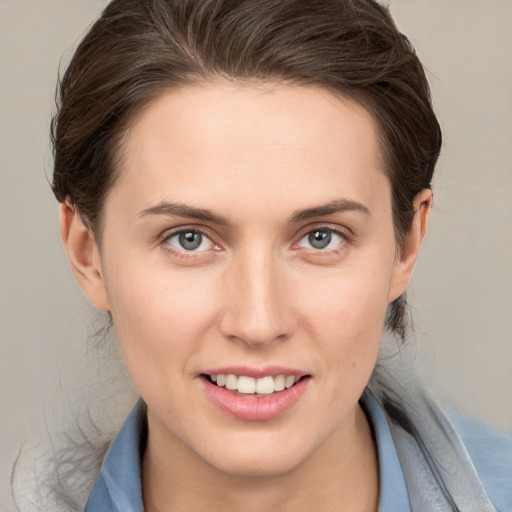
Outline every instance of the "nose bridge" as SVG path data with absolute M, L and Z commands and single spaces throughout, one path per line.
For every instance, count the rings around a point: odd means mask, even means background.
M 246 250 L 237 256 L 226 283 L 227 303 L 228 304 L 223 323 L 223 330 L 225 335 L 243 340 L 250 345 L 262 345 L 277 339 L 283 339 L 290 335 L 292 330 L 292 325 L 289 307 L 289 300 L 283 288 L 283 277 L 278 259 L 269 248 L 258 247 L 251 250 Z

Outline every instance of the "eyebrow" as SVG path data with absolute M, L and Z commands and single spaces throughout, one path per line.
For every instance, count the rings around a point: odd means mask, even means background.
M 193 207 L 180 203 L 173 203 L 163 202 L 155 206 L 146 209 L 139 212 L 138 217 L 143 218 L 150 215 L 159 215 L 176 216 L 186 218 L 190 218 L 198 220 L 205 221 L 220 225 L 228 225 L 229 223 L 225 218 L 214 213 L 209 210 Z
M 357 201 L 345 199 L 337 199 L 326 204 L 302 210 L 298 210 L 290 217 L 290 222 L 295 223 L 314 218 L 342 212 L 353 211 L 360 212 L 366 215 L 371 215 L 370 210 L 363 204 Z
M 197 208 L 186 205 L 182 203 L 175 203 L 163 202 L 159 204 L 143 210 L 137 216 L 141 218 L 152 215 L 158 215 L 175 216 L 205 221 L 224 226 L 230 225 L 227 219 L 206 209 Z M 345 199 L 338 199 L 330 202 L 326 204 L 294 212 L 290 218 L 290 223 L 296 223 L 313 218 L 329 215 L 335 213 L 350 211 L 360 212 L 366 215 L 371 215 L 370 210 L 363 204 L 356 201 Z

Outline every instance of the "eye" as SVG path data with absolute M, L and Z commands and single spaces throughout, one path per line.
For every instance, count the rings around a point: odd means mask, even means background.
M 322 229 L 316 229 L 309 232 L 300 239 L 298 246 L 306 248 L 311 248 L 318 250 L 334 249 L 344 242 L 344 237 L 339 233 L 331 229 L 324 228 Z
M 180 251 L 191 252 L 198 252 L 205 251 L 212 248 L 214 244 L 206 235 L 199 231 L 193 230 L 181 230 L 183 231 L 176 232 L 169 235 L 165 238 L 165 242 L 174 248 Z

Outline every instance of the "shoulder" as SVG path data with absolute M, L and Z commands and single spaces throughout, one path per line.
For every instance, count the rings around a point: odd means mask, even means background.
M 499 511 L 510 511 L 512 506 L 512 435 L 497 430 L 479 421 L 461 414 L 448 408 L 447 414 L 458 433 L 467 451 L 488 494 Z

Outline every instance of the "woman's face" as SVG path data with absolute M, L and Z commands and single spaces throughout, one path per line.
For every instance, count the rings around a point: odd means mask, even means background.
M 106 200 L 101 256 L 95 247 L 92 261 L 97 267 L 98 287 L 88 294 L 94 304 L 111 311 L 126 365 L 135 385 L 148 406 L 150 435 L 223 471 L 236 474 L 276 474 L 291 469 L 336 440 L 351 436 L 359 399 L 374 367 L 388 304 L 404 291 L 412 266 L 397 254 L 392 219 L 390 184 L 383 171 L 374 123 L 365 110 L 322 89 L 273 85 L 254 87 L 220 83 L 170 91 L 146 108 L 133 123 L 125 139 L 120 177 Z M 283 384 L 297 383 L 283 390 Z

